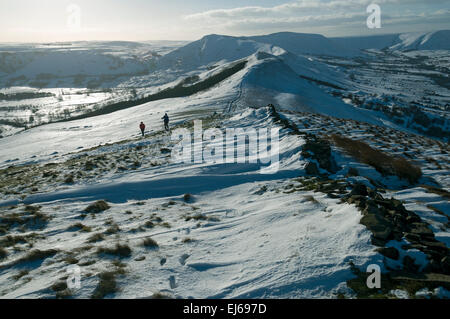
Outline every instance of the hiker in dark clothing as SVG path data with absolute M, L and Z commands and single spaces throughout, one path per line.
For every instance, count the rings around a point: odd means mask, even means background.
M 167 112 L 162 119 L 164 120 L 164 122 L 165 130 L 168 131 L 170 130 L 169 125 L 169 118 L 167 114 Z
M 142 133 L 143 138 L 145 135 L 145 129 L 146 127 L 144 123 L 142 121 L 140 124 L 140 128 Z

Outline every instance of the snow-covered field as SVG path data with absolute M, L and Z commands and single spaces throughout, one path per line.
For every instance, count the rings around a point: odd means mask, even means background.
M 365 272 L 368 265 L 377 264 L 392 281 L 391 291 L 377 291 L 384 297 L 444 297 L 448 291 L 449 256 L 441 258 L 449 249 L 449 197 L 448 86 L 442 80 L 448 72 L 449 51 L 408 51 L 418 40 L 401 36 L 403 47 L 397 44 L 388 52 L 378 43 L 372 47 L 350 47 L 320 36 L 280 34 L 263 37 L 236 38 L 213 35 L 186 45 L 179 43 L 79 43 L 70 45 L 33 46 L 27 45 L 0 46 L 0 81 L 4 100 L 0 102 L 2 133 L 0 141 L 0 298 L 144 298 L 148 297 L 201 298 L 314 298 L 361 297 L 363 292 L 354 289 L 355 268 Z M 236 163 L 178 162 L 173 154 L 180 139 L 164 131 L 161 118 L 166 112 L 170 114 L 172 130 L 184 128 L 193 132 L 193 120 L 202 120 L 203 129 L 279 129 L 279 145 L 272 145 L 271 151 L 279 154 L 278 169 L 269 174 L 260 173 L 265 164 L 246 162 L 238 148 Z M 384 248 L 395 247 L 399 258 L 386 257 L 373 242 L 374 230 L 359 221 L 368 214 L 355 204 L 354 189 L 362 184 L 384 196 L 375 200 L 385 204 L 391 197 L 402 201 L 405 209 L 420 217 L 410 217 L 427 239 L 422 247 L 408 237 L 416 230 L 409 230 L 400 238 L 389 238 Z M 331 141 L 333 133 L 361 141 L 391 156 L 405 158 L 421 168 L 423 175 L 415 181 L 377 171 L 376 166 L 353 157 L 331 142 L 331 159 L 337 166 L 329 171 L 305 149 L 313 137 Z M 111 112 L 76 120 L 69 119 L 101 105 L 136 99 L 178 88 L 196 88 L 193 94 L 153 100 Z M 446 136 L 429 136 L 424 120 L 417 126 L 408 113 L 402 123 L 386 111 L 355 102 L 370 99 L 388 108 L 421 104 L 419 108 Z M 419 269 L 440 279 L 420 283 L 414 291 L 398 275 L 407 276 L 411 258 Z M 69 289 L 66 281 L 74 265 L 80 268 L 81 287 Z M 47 76 L 42 88 L 33 87 L 32 80 L 54 72 L 60 77 Z M 42 122 L 27 121 L 27 129 L 10 119 L 40 117 Z M 221 145 L 220 141 L 193 147 L 196 152 Z M 138 127 L 142 120 L 147 125 L 146 136 L 141 139 Z M 214 81 L 244 60 L 245 66 Z M 105 81 L 95 87 L 86 84 L 103 77 Z M 430 34 L 419 41 L 424 45 L 435 38 Z M 429 248 L 434 245 L 439 251 L 438 258 Z M 422 49 L 435 49 L 437 41 Z M 337 51 L 338 58 L 325 53 Z M 312 162 L 319 170 L 310 172 Z

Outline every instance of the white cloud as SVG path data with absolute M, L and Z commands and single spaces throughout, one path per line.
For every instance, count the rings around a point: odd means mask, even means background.
M 185 22 L 193 24 L 200 23 L 207 24 L 209 28 L 240 33 L 276 30 L 284 28 L 298 30 L 299 28 L 330 27 L 338 28 L 345 26 L 353 25 L 357 28 L 364 28 L 367 17 L 366 9 L 369 4 L 376 3 L 382 7 L 382 18 L 386 21 L 385 26 L 393 25 L 397 23 L 431 23 L 435 20 L 443 19 L 442 16 L 450 16 L 449 11 L 444 9 L 431 12 L 417 12 L 417 5 L 423 5 L 423 1 L 415 0 L 334 0 L 330 1 L 312 0 L 300 0 L 271 7 L 252 6 L 229 9 L 222 9 L 206 11 L 184 16 Z M 427 0 L 428 4 L 442 4 L 442 1 L 434 0 Z
M 341 10 L 356 9 L 356 10 L 367 7 L 370 4 L 375 2 L 380 5 L 387 4 L 410 4 L 417 3 L 419 0 L 335 0 L 327 2 L 316 0 L 300 0 L 298 1 L 292 2 L 272 7 L 263 7 L 255 6 L 241 7 L 230 9 L 219 9 L 206 11 L 185 16 L 185 20 L 208 19 L 224 19 L 245 17 L 271 15 L 286 15 L 290 16 L 307 11 L 313 10 L 318 13 L 322 10 Z

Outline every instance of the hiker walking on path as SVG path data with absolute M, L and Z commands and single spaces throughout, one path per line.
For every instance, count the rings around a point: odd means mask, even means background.
M 164 126 L 166 131 L 170 131 L 169 124 L 169 118 L 167 114 L 167 112 L 162 118 L 164 121 Z
M 144 123 L 142 121 L 140 124 L 140 129 L 142 133 L 142 137 L 146 136 L 145 135 L 145 129 L 146 127 Z

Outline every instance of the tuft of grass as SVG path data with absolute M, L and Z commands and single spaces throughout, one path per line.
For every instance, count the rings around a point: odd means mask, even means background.
M 39 212 L 39 210 L 43 207 L 41 206 L 36 206 L 29 205 L 25 206 L 25 207 L 24 211 L 29 213 L 31 214 L 35 214 Z
M 132 252 L 131 248 L 128 245 L 124 244 L 117 243 L 114 247 L 110 248 L 111 247 L 102 247 L 98 248 L 97 253 L 100 254 L 104 254 L 115 255 L 121 257 L 121 258 L 126 257 L 130 257 Z
M 57 291 L 56 294 L 56 299 L 65 299 L 71 297 L 72 297 L 72 291 L 69 289 L 65 289 L 61 291 Z
M 43 250 L 36 249 L 31 251 L 26 255 L 21 258 L 20 258 L 14 262 L 14 264 L 18 264 L 26 262 L 32 262 L 40 260 L 43 260 L 47 258 L 52 257 L 58 253 L 59 251 L 55 249 Z
M 105 237 L 104 235 L 100 233 L 95 233 L 97 234 L 94 234 L 88 238 L 87 242 L 89 243 L 93 243 L 102 241 L 106 238 Z
M 0 247 L 0 260 L 1 260 L 5 259 L 7 255 L 8 255 L 7 250 L 2 247 Z
M 111 263 L 115 268 L 115 270 L 102 272 L 98 275 L 99 279 L 99 282 L 96 288 L 91 297 L 93 299 L 102 299 L 107 295 L 115 293 L 119 290 L 117 286 L 116 277 L 119 275 L 123 275 L 127 272 L 125 269 L 127 265 L 118 260 L 116 260 Z
M 68 288 L 67 285 L 68 284 L 64 281 L 59 281 L 61 282 L 58 282 L 54 284 L 50 287 L 53 291 L 57 292 L 62 291 Z
M 203 221 L 208 219 L 205 215 L 201 214 L 197 214 L 193 216 L 186 216 L 185 221 L 188 221 L 193 220 L 198 221 L 203 220 Z
M 158 216 L 155 216 L 151 218 L 151 221 L 156 223 L 160 223 L 164 220 L 162 218 Z
M 99 213 L 109 209 L 110 208 L 109 204 L 105 201 L 104 200 L 100 200 L 88 206 L 84 211 L 88 213 Z
M 110 271 L 112 272 L 104 272 L 99 274 L 98 276 L 100 280 L 96 289 L 90 298 L 95 299 L 102 299 L 106 296 L 110 294 L 114 293 L 118 291 L 117 285 L 116 278 L 117 273 L 114 271 Z
M 9 229 L 15 227 L 19 225 L 23 228 L 33 228 L 31 227 L 41 228 L 46 225 L 50 218 L 45 214 L 39 211 L 42 206 L 26 206 L 23 212 L 19 213 L 13 212 L 15 213 L 6 214 L 0 217 L 0 223 L 3 228 Z
M 64 258 L 64 261 L 68 264 L 75 265 L 73 264 L 78 264 L 79 260 L 76 258 L 72 256 L 66 256 L 68 257 Z
M 149 237 L 149 238 L 144 239 L 142 244 L 143 244 L 144 247 L 152 249 L 155 249 L 159 247 L 158 243 L 153 239 Z
M 148 221 L 143 225 L 147 228 L 152 228 L 156 225 L 151 221 Z
M 115 234 L 119 232 L 120 230 L 119 226 L 116 224 L 114 224 L 105 231 L 106 234 Z
M 68 228 L 68 231 L 74 231 L 91 232 L 92 230 L 92 228 L 81 223 L 76 223 Z
M 25 235 L 26 236 L 18 235 L 9 235 L 5 237 L 3 237 L 0 241 L 0 247 L 10 247 L 15 245 L 19 243 L 29 243 L 34 239 L 38 237 L 39 237 L 39 235 L 35 233 L 31 233 L 33 234 Z
M 192 199 L 192 195 L 187 193 L 187 195 L 186 193 L 183 197 L 183 200 L 186 202 L 190 202 Z
M 21 270 L 20 269 L 19 273 L 18 273 L 12 277 L 16 280 L 18 280 L 23 277 L 29 274 L 29 270 L 25 269 Z
M 74 182 L 74 176 L 72 175 L 67 175 L 65 178 L 64 183 L 67 184 L 73 184 Z
M 81 263 L 79 263 L 79 266 L 88 266 L 92 265 L 96 263 L 96 260 L 88 260 L 86 261 L 85 261 Z
M 154 299 L 173 299 L 172 297 L 164 294 L 160 292 L 157 292 L 153 294 L 151 298 Z
M 420 167 L 413 165 L 409 161 L 402 157 L 394 157 L 376 149 L 361 141 L 348 138 L 335 134 L 334 133 L 331 137 L 335 144 L 345 150 L 347 153 L 363 163 L 367 164 L 373 167 L 382 174 L 387 175 L 395 175 L 402 179 L 406 179 L 411 183 L 416 183 L 422 175 Z
M 195 240 L 191 238 L 187 237 L 188 238 L 184 238 L 182 241 L 182 243 L 186 243 L 186 244 L 194 242 Z

